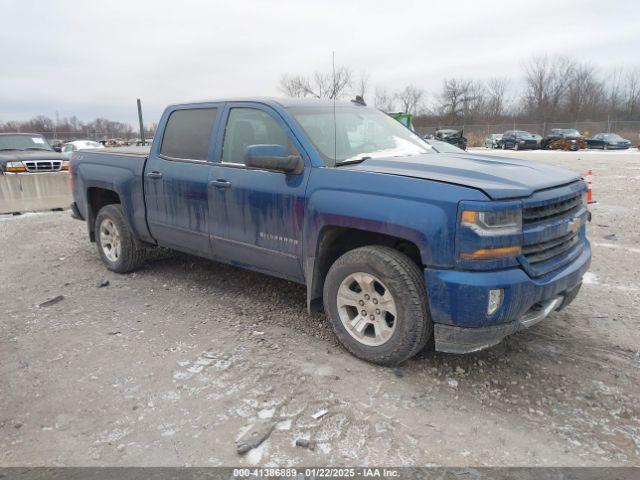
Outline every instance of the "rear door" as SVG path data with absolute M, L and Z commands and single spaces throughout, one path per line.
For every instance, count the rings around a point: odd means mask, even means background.
M 209 208 L 212 228 L 212 249 L 216 257 L 228 262 L 297 281 L 303 281 L 301 260 L 302 248 L 302 233 L 305 204 L 305 193 L 310 167 L 310 162 L 298 141 L 278 113 L 266 105 L 246 102 L 235 102 L 225 106 L 224 131 L 219 132 L 221 147 L 219 164 L 212 170 Z M 255 144 L 284 145 L 290 155 L 301 155 L 305 163 L 304 171 L 296 175 L 244 167 L 244 154 L 247 147 Z
M 151 234 L 160 244 L 207 257 L 210 253 L 208 179 L 212 166 L 210 161 L 214 147 L 213 142 L 216 120 L 222 110 L 219 104 L 200 104 L 191 106 L 182 106 L 172 111 L 161 121 L 165 123 L 162 140 L 153 144 L 145 170 L 144 183 L 147 208 L 147 221 Z

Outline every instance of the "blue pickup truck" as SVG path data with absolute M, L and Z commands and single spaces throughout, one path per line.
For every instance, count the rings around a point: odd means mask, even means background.
M 325 312 L 339 340 L 354 355 L 378 364 L 393 365 L 408 359 L 430 343 L 439 351 L 461 353 L 481 350 L 567 306 L 576 296 L 592 255 L 584 230 L 590 217 L 586 200 L 587 185 L 576 173 L 550 165 L 465 153 L 441 153 L 389 116 L 358 101 L 332 103 L 315 100 L 231 99 L 169 106 L 164 112 L 151 148 L 78 151 L 72 160 L 73 216 L 86 221 L 89 235 L 107 269 L 124 274 L 138 267 L 151 247 L 162 246 L 272 275 L 306 285 L 308 309 Z

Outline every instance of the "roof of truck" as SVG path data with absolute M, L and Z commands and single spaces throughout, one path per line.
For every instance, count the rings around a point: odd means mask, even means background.
M 333 106 L 334 104 L 332 100 L 312 98 L 297 98 L 275 97 L 233 97 L 231 98 L 222 98 L 180 103 L 170 105 L 170 107 L 175 107 L 183 105 L 189 105 L 209 103 L 244 102 L 250 102 L 263 103 L 271 105 L 276 104 L 285 108 L 294 107 L 317 106 Z M 335 102 L 336 106 L 349 106 L 360 105 L 352 101 L 339 100 Z

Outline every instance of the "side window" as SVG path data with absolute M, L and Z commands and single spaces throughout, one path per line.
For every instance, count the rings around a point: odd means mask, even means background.
M 217 110 L 216 108 L 202 108 L 200 109 L 193 109 L 177 110 L 171 113 L 166 125 L 161 147 L 160 154 L 169 157 L 181 159 L 188 159 L 206 161 L 207 159 L 213 125 Z
M 228 118 L 224 136 L 222 156 L 222 163 L 244 164 L 244 158 L 247 147 L 251 145 L 282 145 L 288 152 L 295 148 L 290 143 L 286 133 L 273 117 L 262 110 L 251 108 L 231 108 Z

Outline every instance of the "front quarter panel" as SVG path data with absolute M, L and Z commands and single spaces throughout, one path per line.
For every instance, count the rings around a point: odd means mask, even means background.
M 318 242 L 322 229 L 328 226 L 337 226 L 381 233 L 404 239 L 415 244 L 419 249 L 423 265 L 428 266 L 446 268 L 454 265 L 454 247 L 456 211 L 459 200 L 487 200 L 486 196 L 477 190 L 444 183 L 393 175 L 337 168 L 315 168 L 311 173 L 308 190 L 308 204 L 304 230 L 305 248 L 305 257 L 317 257 Z

